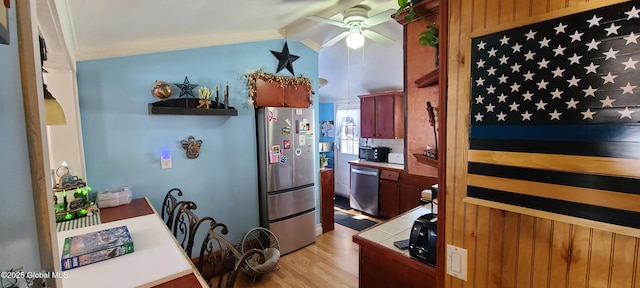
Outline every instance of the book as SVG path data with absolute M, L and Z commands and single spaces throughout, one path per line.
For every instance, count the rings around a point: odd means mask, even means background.
M 112 228 L 89 233 L 65 238 L 61 262 L 63 271 L 87 265 L 127 254 L 134 252 L 134 247 L 132 239 L 127 226 L 120 226 Z

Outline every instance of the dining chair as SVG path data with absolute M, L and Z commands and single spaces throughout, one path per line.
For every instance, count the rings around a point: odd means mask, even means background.
M 195 232 L 196 232 L 199 220 L 197 216 L 193 211 L 197 209 L 197 205 L 192 201 L 182 201 L 176 208 L 175 217 L 172 229 L 174 236 L 189 257 L 191 257 Z
M 163 220 L 165 220 L 167 226 L 171 229 L 173 228 L 173 224 L 175 213 L 176 207 L 184 201 L 178 201 L 176 197 L 172 193 L 173 191 L 177 191 L 177 195 L 180 197 L 184 194 L 179 188 L 173 188 L 167 192 L 164 199 L 161 211 L 161 215 Z
M 217 278 L 217 288 L 225 288 L 234 287 L 235 282 L 240 271 L 248 265 L 249 261 L 260 261 L 265 258 L 263 252 L 257 249 L 252 249 L 247 251 L 243 254 L 232 244 L 221 235 L 228 233 L 227 225 L 220 223 L 212 223 L 203 238 L 201 245 L 200 253 L 196 267 L 205 279 L 210 287 L 213 287 L 211 281 Z M 215 232 L 220 229 L 220 232 Z

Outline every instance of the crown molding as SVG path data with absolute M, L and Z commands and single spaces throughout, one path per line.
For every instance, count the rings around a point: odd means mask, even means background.
M 282 39 L 281 34 L 276 31 L 259 31 L 232 35 L 220 35 L 216 34 L 185 37 L 176 37 L 172 38 L 126 43 L 115 45 L 84 47 L 79 47 L 76 52 L 75 57 L 76 61 L 84 61 L 144 54 L 173 51 L 223 45 L 278 39 Z

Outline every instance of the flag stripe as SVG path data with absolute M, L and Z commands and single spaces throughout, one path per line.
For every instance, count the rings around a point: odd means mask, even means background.
M 636 212 L 591 205 L 560 200 L 507 192 L 484 188 L 473 186 L 467 186 L 467 195 L 471 197 L 534 209 L 598 221 L 635 228 L 640 228 L 640 213 Z
M 515 193 L 524 194 L 541 197 L 605 207 L 622 209 L 631 211 L 640 212 L 640 207 L 637 203 L 637 195 L 585 188 L 567 186 L 527 181 L 470 174 L 468 180 L 468 185 L 478 187 Z
M 594 175 L 556 171 L 515 167 L 469 162 L 469 174 L 473 174 L 499 177 L 516 179 L 520 180 L 541 182 L 545 183 L 597 189 L 640 195 L 640 179 L 627 178 L 610 176 Z
M 477 138 L 507 139 L 526 140 L 544 140 L 567 141 L 579 141 L 590 142 L 601 141 L 618 142 L 622 141 L 629 142 L 637 142 L 636 145 L 640 145 L 640 125 L 628 125 L 534 125 L 486 125 L 482 126 L 474 125 L 470 127 L 470 138 Z
M 476 150 L 470 150 L 468 153 L 468 161 L 473 162 L 529 168 L 560 171 L 602 175 L 613 175 L 623 177 L 636 178 L 640 178 L 640 160 L 634 159 L 621 159 L 597 157 L 585 156 L 561 155 L 532 153 L 510 152 L 500 152 Z
M 620 158 L 640 159 L 640 143 L 618 142 L 589 142 L 567 141 L 534 141 L 520 140 L 498 139 L 479 139 L 471 138 L 469 141 L 470 149 L 483 150 L 541 153 L 592 156 Z

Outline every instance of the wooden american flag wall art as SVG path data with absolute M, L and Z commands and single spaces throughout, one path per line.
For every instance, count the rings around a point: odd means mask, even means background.
M 531 209 L 574 217 L 636 229 L 640 227 L 640 5 L 634 0 L 478 37 L 472 38 L 471 57 L 471 84 L 467 197 Z

